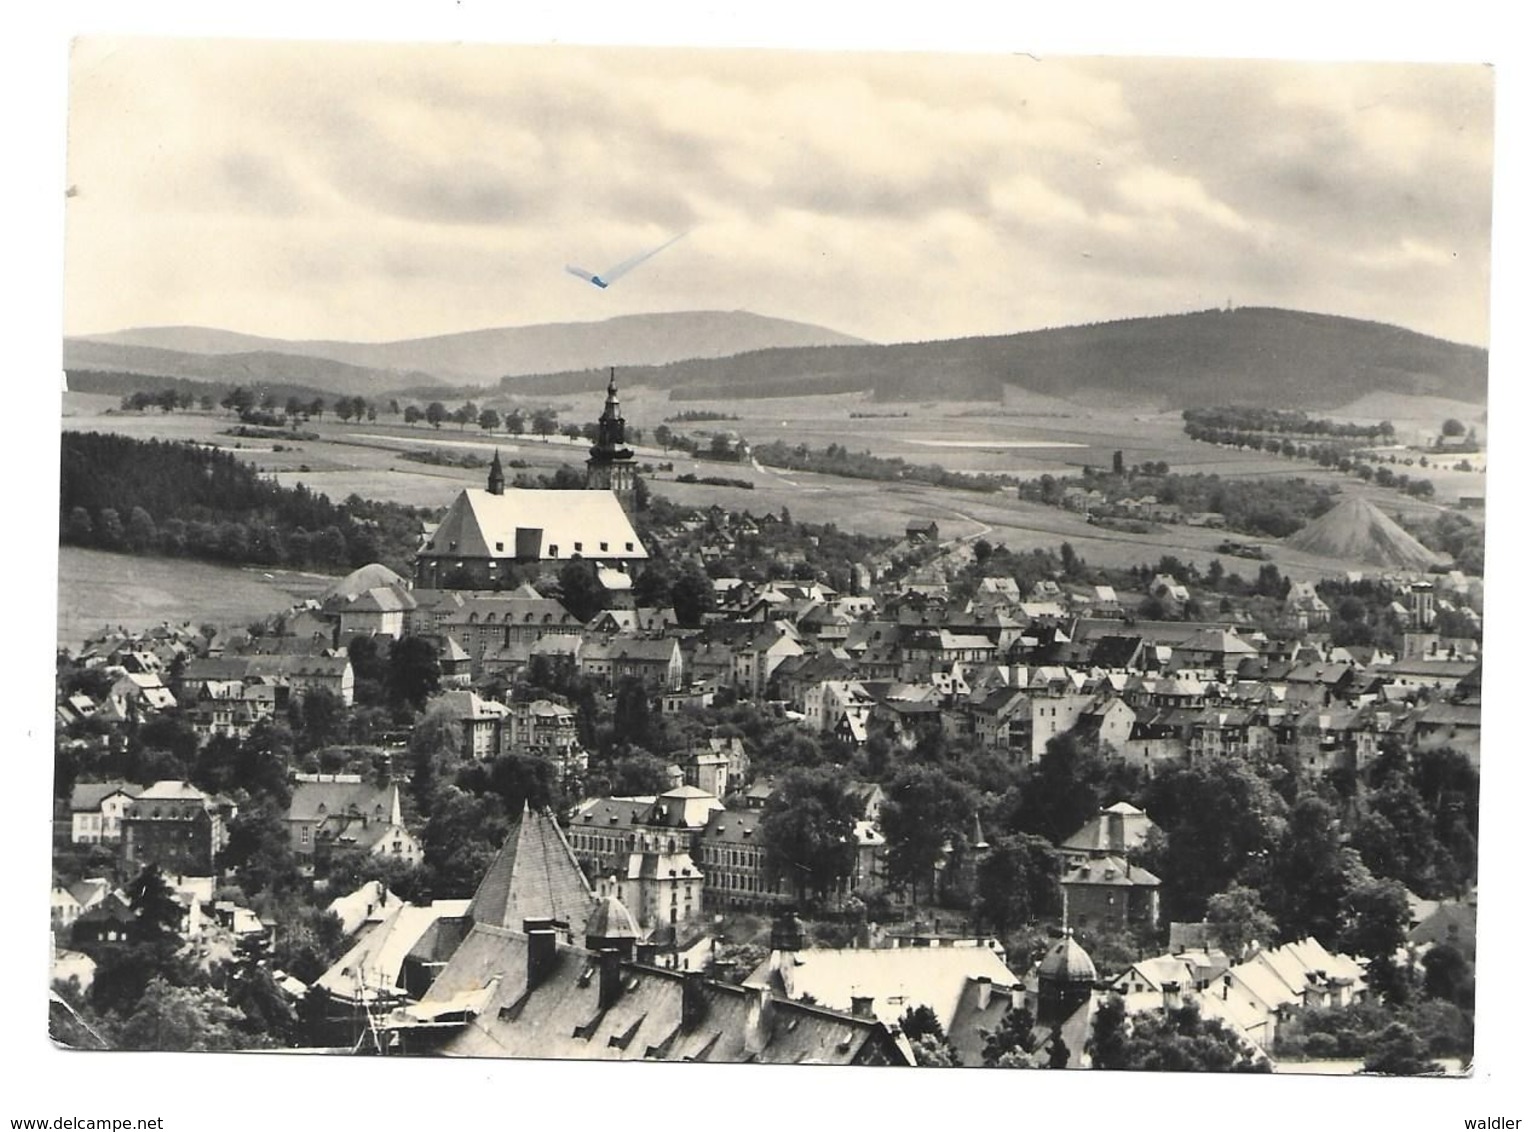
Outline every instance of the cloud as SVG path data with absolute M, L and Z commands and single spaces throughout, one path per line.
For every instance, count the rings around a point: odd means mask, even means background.
M 1180 309 L 1204 296 L 1353 311 L 1472 341 L 1486 336 L 1492 86 L 1482 70 L 1012 57 L 151 41 L 93 42 L 76 54 L 71 107 L 68 318 L 72 330 L 194 320 L 295 337 L 395 336 L 663 309 L 735 307 L 823 323 L 876 339 L 936 338 Z M 694 235 L 622 294 L 563 285 L 562 264 L 614 262 L 688 228 Z M 1423 295 L 1453 293 L 1433 312 Z

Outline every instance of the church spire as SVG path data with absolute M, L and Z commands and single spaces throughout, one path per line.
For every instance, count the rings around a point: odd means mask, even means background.
M 596 443 L 589 449 L 586 488 L 614 491 L 627 512 L 632 515 L 635 503 L 636 469 L 633 450 L 626 445 L 625 426 L 615 380 L 615 366 L 609 372 L 606 401 L 598 423 Z
M 625 423 L 622 413 L 615 380 L 615 367 L 610 367 L 609 380 L 605 405 L 599 421 L 597 447 L 613 453 L 625 446 Z
M 505 485 L 504 474 L 499 452 L 497 447 L 488 474 L 488 492 L 493 495 L 503 495 Z

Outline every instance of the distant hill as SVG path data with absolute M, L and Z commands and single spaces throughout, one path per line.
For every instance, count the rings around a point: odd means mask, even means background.
M 426 372 L 405 373 L 375 369 L 322 358 L 269 351 L 205 354 L 147 346 L 99 342 L 82 339 L 64 340 L 64 370 L 70 374 L 97 372 L 184 379 L 214 384 L 271 387 L 300 387 L 330 394 L 375 396 L 404 386 L 430 384 L 438 380 Z
M 189 393 L 194 397 L 209 396 L 216 405 L 240 383 L 193 379 L 138 373 L 124 373 L 101 370 L 66 370 L 66 387 L 69 392 L 80 394 L 100 394 L 119 399 L 134 393 L 158 393 L 169 389 Z M 282 382 L 247 381 L 242 383 L 262 397 L 269 395 L 284 403 L 290 397 L 297 397 L 306 404 L 316 397 L 327 397 L 327 391 L 312 387 Z
M 675 400 L 789 396 L 871 390 L 878 399 L 893 401 L 956 400 L 999 401 L 1008 386 L 1075 402 L 1160 410 L 1201 403 L 1325 409 L 1346 404 L 1371 393 L 1444 397 L 1483 404 L 1487 394 L 1487 352 L 1388 325 L 1334 316 L 1265 308 L 1248 308 L 1125 320 L 999 336 L 892 345 L 863 345 L 760 351 L 717 360 L 692 360 L 625 372 L 626 382 L 670 389 Z M 572 372 L 504 382 L 507 391 L 545 394 L 583 392 L 598 388 L 603 378 L 596 372 Z
M 596 322 L 547 324 L 489 329 L 381 343 L 326 341 L 286 341 L 199 327 L 142 328 L 66 340 L 66 361 L 74 349 L 78 368 L 141 370 L 141 350 L 169 351 L 175 358 L 160 358 L 158 365 L 188 367 L 184 355 L 200 355 L 203 369 L 224 367 L 232 359 L 278 356 L 298 357 L 323 362 L 391 375 L 381 379 L 391 388 L 422 384 L 422 373 L 446 383 L 491 384 L 507 375 L 521 375 L 622 366 L 659 365 L 689 358 L 715 358 L 769 348 L 861 343 L 857 339 L 826 328 L 743 312 L 695 311 L 624 316 Z M 376 383 L 369 388 L 336 388 L 336 392 L 361 393 L 382 391 Z M 348 380 L 346 371 L 333 371 L 337 380 Z M 111 352 L 130 351 L 129 358 Z

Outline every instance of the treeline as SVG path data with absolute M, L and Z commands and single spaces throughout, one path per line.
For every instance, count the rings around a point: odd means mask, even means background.
M 239 387 L 228 382 L 127 372 L 69 369 L 66 373 L 67 388 L 72 392 L 115 395 L 123 399 L 142 392 L 159 399 L 172 390 L 177 396 L 177 408 L 186 407 L 181 403 L 188 395 L 201 408 L 210 410 L 220 400 Z M 262 399 L 296 397 L 305 402 L 324 395 L 323 390 L 293 382 L 261 382 L 256 385 Z
M 204 411 L 213 408 L 213 396 L 209 393 L 202 393 L 200 397 L 188 388 L 177 389 L 172 387 L 157 391 L 139 390 L 125 395 L 121 398 L 120 407 L 125 411 L 143 411 L 153 408 L 169 413 L 178 409 L 187 410 L 199 405 Z
M 711 410 L 686 410 L 664 418 L 666 423 L 691 422 L 730 421 L 741 419 L 737 415 Z
M 1371 441 L 1392 439 L 1395 433 L 1394 426 L 1388 420 L 1366 425 L 1309 416 L 1305 411 L 1295 410 L 1224 406 L 1205 408 L 1190 408 L 1183 411 L 1183 419 L 1188 435 L 1193 435 L 1193 429 L 1221 431 L 1273 433 L 1321 437 L 1353 438 Z
M 1398 465 L 1402 459 L 1396 452 L 1385 456 L 1370 454 L 1376 463 L 1369 463 L 1362 459 L 1367 441 L 1391 442 L 1394 434 L 1390 421 L 1368 426 L 1350 425 L 1321 419 L 1309 420 L 1300 411 L 1242 410 L 1186 410 L 1184 433 L 1193 440 L 1302 460 L 1311 460 L 1326 468 L 1332 468 L 1418 498 L 1433 498 L 1436 490 L 1431 481 L 1410 476 L 1385 465 Z M 1311 429 L 1307 434 L 1296 428 L 1283 430 L 1291 434 L 1282 437 L 1264 429 L 1215 425 L 1195 418 L 1199 414 L 1233 413 L 1261 417 L 1271 413 L 1286 417 L 1305 417 Z M 1428 456 L 1417 457 L 1421 467 L 1430 465 Z M 1416 459 L 1406 453 L 1402 461 L 1407 467 Z
M 666 451 L 676 449 L 685 452 L 696 459 L 709 459 L 730 462 L 739 462 L 743 460 L 748 450 L 743 442 L 723 432 L 716 433 L 706 440 L 674 431 L 664 423 L 654 429 L 654 440 Z
M 366 501 L 354 495 L 339 505 L 299 484 L 290 489 L 266 480 L 232 454 L 186 444 L 136 439 L 110 434 L 64 432 L 61 442 L 60 542 L 131 553 L 189 557 L 217 562 L 342 570 L 377 561 L 405 570 L 417 543 L 423 512 L 396 504 Z
M 748 480 L 717 476 L 704 476 L 700 477 L 692 473 L 683 473 L 676 476 L 676 483 L 697 484 L 713 486 L 732 487 L 750 490 L 754 490 L 755 484 Z
M 274 390 L 260 395 L 253 389 L 237 385 L 219 401 L 220 406 L 234 412 L 246 423 L 275 427 L 312 418 L 322 418 L 328 408 L 341 420 L 377 419 L 377 407 L 361 396 L 341 396 L 327 403 L 324 397 L 318 396 L 306 400 L 294 394 L 282 401 Z
M 762 463 L 781 468 L 854 478 L 888 481 L 902 481 L 970 491 L 993 492 L 1018 484 L 1017 478 L 1009 476 L 950 471 L 937 465 L 913 465 L 900 458 L 878 457 L 866 451 L 854 452 L 842 445 L 832 443 L 821 452 L 812 451 L 805 445 L 790 446 L 781 440 L 754 449 L 754 454 Z

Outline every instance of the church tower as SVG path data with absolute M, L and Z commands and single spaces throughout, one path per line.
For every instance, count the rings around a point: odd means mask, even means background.
M 487 488 L 490 495 L 504 495 L 505 482 L 503 469 L 497 447 L 489 470 Z
M 598 442 L 591 448 L 587 466 L 586 488 L 593 490 L 611 490 L 618 498 L 627 514 L 635 514 L 636 498 L 636 467 L 633 450 L 625 445 L 625 422 L 622 415 L 615 382 L 615 367 L 610 372 L 606 402 L 598 424 Z

